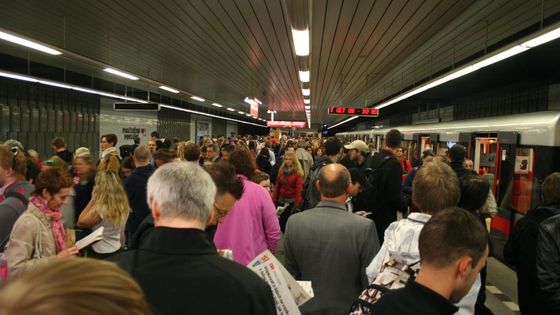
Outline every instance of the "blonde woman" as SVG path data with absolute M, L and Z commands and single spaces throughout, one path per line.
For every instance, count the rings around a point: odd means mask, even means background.
M 96 176 L 95 181 L 95 186 L 92 193 L 92 197 L 90 201 L 79 217 L 77 225 L 82 228 L 88 228 L 95 230 L 102 226 L 104 226 L 103 239 L 93 244 L 88 251 L 88 256 L 96 258 L 105 258 L 119 251 L 124 243 L 124 231 L 125 225 L 130 209 L 127 196 L 122 185 L 118 175 L 112 171 L 99 171 Z
M 284 156 L 283 161 L 279 169 L 274 191 L 273 196 L 273 201 L 278 205 L 282 205 L 293 202 L 294 205 L 298 205 L 302 201 L 301 191 L 302 193 L 304 171 L 294 152 L 287 152 Z

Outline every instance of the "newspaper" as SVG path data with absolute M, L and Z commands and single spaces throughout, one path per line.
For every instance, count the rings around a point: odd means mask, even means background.
M 297 315 L 301 314 L 298 307 L 312 298 L 298 283 L 289 273 L 285 268 L 274 256 L 269 250 L 266 250 L 249 263 L 248 267 L 259 275 L 271 287 L 277 310 L 278 315 Z
M 103 239 L 103 235 L 104 227 L 102 226 L 85 237 L 81 239 L 75 243 L 75 246 L 80 250 L 99 240 Z

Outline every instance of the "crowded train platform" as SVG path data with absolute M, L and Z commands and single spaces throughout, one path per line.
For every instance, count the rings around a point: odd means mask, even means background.
M 424 1 L 354 0 L 62 1 L 0 1 L 0 274 L 0 315 L 177 315 L 181 314 L 288 315 L 560 315 L 560 9 L 559 0 L 438 0 Z

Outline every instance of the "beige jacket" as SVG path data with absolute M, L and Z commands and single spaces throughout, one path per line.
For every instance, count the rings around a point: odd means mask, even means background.
M 18 219 L 14 225 L 5 251 L 2 258 L 7 261 L 9 276 L 12 277 L 16 275 L 36 268 L 52 262 L 56 259 L 56 248 L 54 238 L 51 227 L 51 221 L 49 217 L 44 214 L 35 206 L 31 202 L 26 210 Z
M 104 158 L 100 160 L 99 164 L 98 165 L 98 170 L 101 171 L 106 170 L 110 170 L 117 174 L 119 174 L 120 168 L 120 161 L 118 157 L 116 152 L 112 153 Z

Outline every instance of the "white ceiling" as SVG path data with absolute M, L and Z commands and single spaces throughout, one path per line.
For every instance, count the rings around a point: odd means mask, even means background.
M 286 3 L 281 0 L 170 0 L 16 1 L 0 0 L 0 28 L 52 45 L 73 53 L 237 109 L 248 111 L 248 105 L 243 103 L 245 96 L 256 96 L 267 106 L 260 109 L 261 117 L 268 118 L 265 113 L 268 108 L 277 110 L 277 120 L 305 120 L 303 98 L 297 73 L 298 63 L 294 55 Z M 397 1 L 385 0 L 312 0 L 309 17 L 311 33 L 311 103 L 313 123 L 334 123 L 342 118 L 327 116 L 327 106 L 339 105 L 360 107 L 370 105 L 403 89 L 540 21 L 541 15 L 545 18 L 560 11 L 560 1 L 542 1 L 510 0 L 480 1 L 456 0 Z M 10 44 L 0 43 L 0 50 Z M 284 0 L 288 2 L 303 0 Z

